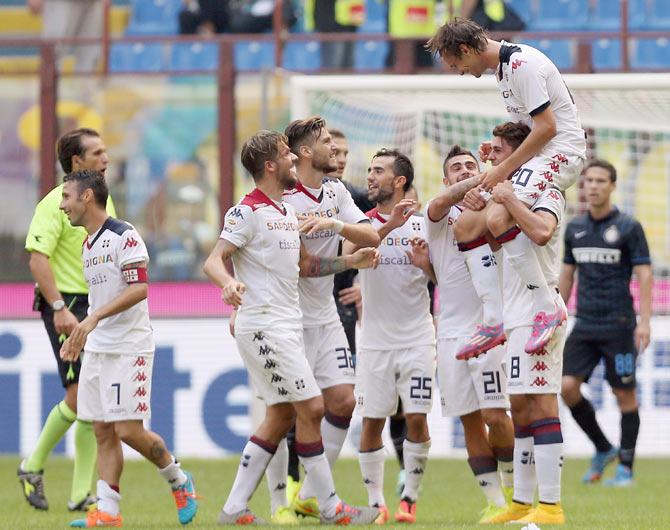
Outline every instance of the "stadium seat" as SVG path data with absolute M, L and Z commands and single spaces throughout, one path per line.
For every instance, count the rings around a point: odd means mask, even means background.
M 622 64 L 621 51 L 621 45 L 619 40 L 615 39 L 598 39 L 591 42 L 591 52 L 592 64 L 596 70 L 603 69 L 620 69 Z
M 667 31 L 670 30 L 670 2 L 667 0 L 652 0 L 649 6 L 650 12 L 649 10 L 648 28 L 656 30 L 663 30 Z
M 178 15 L 182 5 L 181 0 L 133 0 L 131 7 L 131 15 L 129 24 L 126 30 L 126 35 L 178 34 Z
M 235 67 L 237 71 L 256 71 L 265 67 L 272 68 L 275 66 L 274 61 L 275 46 L 273 42 L 264 41 L 260 42 L 252 41 L 254 42 L 241 42 L 235 43 L 234 50 L 234 57 Z
M 587 28 L 588 22 L 589 6 L 587 0 L 538 0 L 537 7 L 537 11 L 530 24 L 528 30 L 549 31 L 575 31 Z
M 214 43 L 205 43 L 196 42 L 192 43 L 181 43 L 173 44 L 170 57 L 169 69 L 173 71 L 206 70 L 216 70 L 218 63 L 218 45 Z
M 522 42 L 536 48 L 541 51 L 550 58 L 559 69 L 573 69 L 574 63 L 571 42 L 569 39 L 544 39 L 538 40 L 526 39 L 522 39 Z
M 308 42 L 291 42 L 287 43 L 284 49 L 283 64 L 284 68 L 290 70 L 314 70 L 319 69 L 321 65 L 320 50 L 320 43 L 316 41 Z
M 593 8 L 589 22 L 589 29 L 594 30 L 610 31 L 619 30 L 621 27 L 621 0 L 596 0 L 595 4 Z
M 366 0 L 365 11 L 366 14 L 364 23 L 359 28 L 359 32 L 384 33 L 387 29 L 387 2 L 381 2 L 377 0 Z
M 388 42 L 380 41 L 355 42 L 354 55 L 354 68 L 357 70 L 380 70 L 384 68 L 387 55 L 388 55 L 390 46 Z
M 110 50 L 110 57 L 109 68 L 111 72 L 124 72 L 145 71 L 156 72 L 164 69 L 164 56 L 162 44 L 124 43 L 112 43 Z
M 633 44 L 635 50 L 632 56 L 631 66 L 634 68 L 647 69 L 655 69 L 670 68 L 670 40 L 667 38 L 659 38 L 655 39 L 637 39 Z
M 532 0 L 504 0 L 506 4 L 510 5 L 514 10 L 526 24 L 527 27 L 530 27 L 533 17 Z
M 648 29 L 649 22 L 648 24 L 649 17 L 648 4 L 647 0 L 628 0 L 628 28 L 631 30 L 641 30 Z M 606 1 L 608 0 L 601 0 Z

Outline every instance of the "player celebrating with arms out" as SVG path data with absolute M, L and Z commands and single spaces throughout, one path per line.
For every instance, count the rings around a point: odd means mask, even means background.
M 529 209 L 544 190 L 552 187 L 563 191 L 576 182 L 584 165 L 586 148 L 585 137 L 574 102 L 556 66 L 541 52 L 529 46 L 491 40 L 480 26 L 469 20 L 457 18 L 443 25 L 426 45 L 432 52 L 439 53 L 446 64 L 461 74 L 468 73 L 478 78 L 488 69 L 493 69 L 511 121 L 522 122 L 531 127 L 531 133 L 506 160 L 483 173 L 482 188 L 488 191 L 511 175 L 515 194 Z M 486 256 L 491 253 L 484 236 L 487 228 L 501 245 L 508 260 L 517 272 L 530 292 L 535 316 L 532 333 L 524 348 L 529 353 L 540 351 L 548 343 L 556 329 L 567 317 L 564 305 L 557 302 L 545 279 L 530 239 L 520 231 L 505 205 L 494 201 L 488 204 L 485 213 L 464 211 L 455 227 L 455 233 L 461 250 L 465 253 L 470 274 L 484 307 L 483 323 L 470 341 L 459 353 L 460 359 L 475 356 L 506 340 L 502 323 L 502 309 L 496 269 L 486 266 Z M 485 156 L 490 150 L 490 144 L 484 144 L 480 149 Z
M 378 263 L 378 254 L 373 248 L 362 249 L 354 255 L 341 258 L 322 258 L 307 253 L 301 243 L 298 220 L 293 207 L 282 202 L 282 193 L 296 184 L 297 180 L 292 168 L 297 157 L 290 151 L 285 136 L 275 131 L 259 131 L 247 141 L 242 150 L 242 163 L 255 180 L 256 188 L 227 212 L 220 238 L 204 265 L 205 274 L 222 290 L 223 300 L 239 309 L 235 323 L 235 341 L 255 387 L 267 405 L 265 418 L 246 444 L 231 491 L 219 515 L 218 524 L 264 524 L 262 520 L 248 509 L 248 503 L 280 442 L 295 422 L 296 428 L 296 450 L 307 475 L 311 478 L 320 510 L 321 522 L 333 524 L 369 524 L 380 514 L 376 508 L 357 508 L 344 503 L 336 494 L 329 464 L 324 452 L 320 427 L 324 409 L 323 399 L 304 353 L 302 334 L 302 317 L 298 295 L 298 274 L 315 277 L 336 273 L 351 267 L 364 268 Z M 225 261 L 232 257 L 236 278 L 226 271 Z
M 61 206 L 73 226 L 83 226 L 88 234 L 82 249 L 84 275 L 89 286 L 89 315 L 77 324 L 61 348 L 61 357 L 66 361 L 75 362 L 85 346 L 78 389 L 78 417 L 93 422 L 98 448 L 97 508 L 90 509 L 86 519 L 73 521 L 72 527 L 121 526 L 119 482 L 123 468 L 122 440 L 159 468 L 160 474 L 171 487 L 177 504 L 179 521 L 185 525 L 194 518 L 198 507 L 193 481 L 190 473 L 182 471 L 180 465 L 168 451 L 161 437 L 143 428 L 143 420 L 151 417 L 150 403 L 153 361 L 155 349 L 146 298 L 148 290 L 146 265 L 150 259 L 144 242 L 133 226 L 109 216 L 105 210 L 108 194 L 107 184 L 99 171 L 81 170 L 65 176 Z

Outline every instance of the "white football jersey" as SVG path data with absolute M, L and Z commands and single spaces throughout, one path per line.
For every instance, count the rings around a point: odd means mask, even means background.
M 532 245 L 550 289 L 555 292 L 558 284 L 561 262 L 560 250 L 561 242 L 560 232 L 565 206 L 565 200 L 562 194 L 556 190 L 547 189 L 540 196 L 532 208 L 533 211 L 543 210 L 548 211 L 555 215 L 557 219 L 557 226 L 549 242 L 545 246 Z M 512 329 L 516 327 L 532 325 L 534 316 L 532 299 L 530 292 L 507 259 L 504 259 L 502 268 L 503 288 L 503 319 L 505 329 Z
M 232 256 L 236 279 L 246 286 L 235 323 L 236 332 L 245 333 L 276 328 L 300 330 L 302 317 L 298 299 L 298 285 L 300 250 L 298 223 L 294 209 L 289 205 L 275 202 L 259 189 L 255 189 L 227 212 L 220 238 L 229 242 L 239 248 Z
M 426 239 L 423 218 L 419 216 L 411 216 L 404 225 L 393 230 L 382 240 L 378 248 L 381 257 L 378 269 L 364 269 L 359 271 L 359 280 L 361 288 L 363 309 L 361 323 L 360 348 L 370 350 L 397 350 L 435 343 L 435 333 L 430 312 L 430 301 L 427 287 L 428 277 L 422 270 L 411 263 L 405 251 L 412 251 L 411 240 L 416 237 Z M 389 216 L 381 214 L 375 208 L 366 214 L 371 219 L 373 226 L 377 229 L 385 223 Z
M 556 123 L 557 135 L 542 148 L 551 156 L 560 153 L 566 155 L 586 156 L 586 144 L 585 133 L 581 125 L 576 105 L 557 67 L 539 50 L 523 44 L 513 44 L 503 41 L 499 57 L 500 61 L 496 76 L 499 88 L 504 99 L 511 121 L 524 123 L 532 128 L 534 124 L 532 117 L 551 105 Z
M 294 207 L 297 213 L 305 216 L 332 217 L 351 224 L 368 221 L 367 217 L 355 204 L 349 192 L 340 180 L 325 178 L 320 189 L 307 188 L 299 181 L 295 187 L 285 191 L 283 200 Z M 299 282 L 300 305 L 303 315 L 303 327 L 316 327 L 340 321 L 333 295 L 333 275 L 321 277 L 300 277 Z M 311 254 L 328 258 L 337 258 L 340 235 L 332 230 L 322 230 L 308 237 L 301 233 L 301 239 L 307 251 Z
M 437 333 L 437 339 L 443 339 L 471 335 L 482 321 L 483 314 L 480 300 L 476 292 L 466 265 L 464 255 L 460 252 L 452 229 L 462 210 L 457 206 L 452 206 L 448 213 L 442 218 L 434 221 L 427 213 L 425 223 L 431 259 L 438 283 L 438 293 L 439 307 Z
M 84 276 L 89 288 L 89 314 L 118 297 L 129 285 L 124 278 L 122 267 L 134 263 L 143 262 L 148 265 L 149 257 L 145 244 L 136 229 L 129 223 L 109 217 L 97 232 L 88 236 L 82 245 L 82 256 Z M 153 353 L 155 347 L 149 318 L 148 303 L 145 299 L 130 307 L 116 314 L 101 320 L 87 338 L 85 350 L 96 353 L 136 355 Z

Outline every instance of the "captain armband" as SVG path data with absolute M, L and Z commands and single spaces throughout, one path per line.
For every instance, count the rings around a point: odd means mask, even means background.
M 124 279 L 128 284 L 137 283 L 148 283 L 147 269 L 144 267 L 133 267 L 122 270 Z

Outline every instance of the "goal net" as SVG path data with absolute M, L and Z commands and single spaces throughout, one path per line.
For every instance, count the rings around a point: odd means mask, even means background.
M 295 119 L 313 115 L 323 116 L 329 126 L 342 130 L 347 137 L 349 150 L 348 163 L 344 178 L 360 186 L 365 186 L 366 170 L 373 154 L 381 147 L 397 147 L 411 158 L 415 167 L 415 185 L 422 203 L 438 194 L 442 187 L 442 163 L 451 146 L 458 144 L 476 153 L 479 143 L 490 139 L 493 126 L 509 119 L 493 75 L 479 79 L 448 75 L 432 76 L 356 76 L 293 76 L 291 80 L 291 118 Z M 639 359 L 640 401 L 654 412 L 651 417 L 665 425 L 665 435 L 670 434 L 670 324 L 670 215 L 670 74 L 599 74 L 563 76 L 578 106 L 583 127 L 588 132 L 588 158 L 605 158 L 617 168 L 618 179 L 613 201 L 621 210 L 634 216 L 643 224 L 649 244 L 655 273 L 654 302 L 654 329 L 650 351 Z M 596 404 L 602 406 L 598 414 L 612 415 L 612 440 L 618 440 L 618 411 L 610 392 L 602 392 L 602 371 L 599 367 L 590 386 Z M 580 185 L 576 185 L 566 193 L 568 218 L 584 211 L 586 206 Z M 650 437 L 641 452 L 655 452 L 659 449 Z

